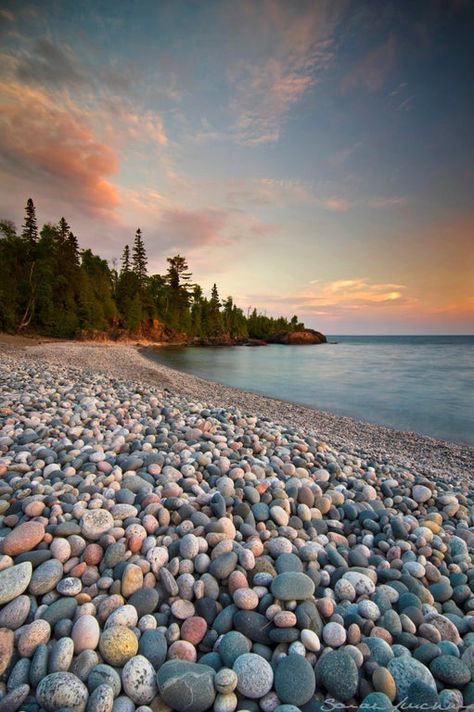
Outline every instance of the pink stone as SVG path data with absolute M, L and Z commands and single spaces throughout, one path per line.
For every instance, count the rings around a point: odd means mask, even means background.
M 195 662 L 197 658 L 197 652 L 194 646 L 189 641 L 183 640 L 178 640 L 173 643 L 169 648 L 168 653 L 168 659 L 179 659 L 191 662 Z
M 207 631 L 207 622 L 203 617 L 193 616 L 185 620 L 181 628 L 181 638 L 184 640 L 196 645 L 202 641 Z
M 233 596 L 233 600 L 237 607 L 244 610 L 252 610 L 258 607 L 259 600 L 258 595 L 253 589 L 249 588 L 239 588 L 234 592 Z
M 3 553 L 13 557 L 19 554 L 30 551 L 36 547 L 42 540 L 45 532 L 43 524 L 35 521 L 31 521 L 22 524 L 14 529 L 12 532 L 7 535 L 3 541 Z
M 74 643 L 74 651 L 76 655 L 85 650 L 95 650 L 98 646 L 100 635 L 100 629 L 98 621 L 91 615 L 83 615 L 78 618 L 74 625 L 71 633 L 71 637 Z

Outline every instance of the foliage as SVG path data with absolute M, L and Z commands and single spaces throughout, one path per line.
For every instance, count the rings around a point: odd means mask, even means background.
M 132 250 L 126 244 L 122 253 L 120 272 L 96 255 L 90 249 L 82 250 L 66 219 L 62 216 L 56 224 L 47 223 L 38 231 L 35 206 L 31 197 L 25 206 L 25 219 L 20 235 L 10 220 L 0 220 L 0 330 L 18 332 L 29 328 L 51 336 L 72 338 L 82 329 L 103 331 L 117 326 L 138 335 L 151 320 L 157 319 L 176 335 L 202 340 L 242 340 L 249 338 L 266 339 L 277 331 L 292 331 L 303 328 L 296 315 L 289 321 L 283 317 L 276 319 L 253 310 L 246 315 L 235 305 L 231 295 L 221 302 L 215 283 L 212 288 L 210 298 L 206 298 L 201 287 L 191 281 L 192 275 L 185 257 L 178 255 L 168 258 L 166 273 L 149 275 L 146 249 L 140 228 L 136 230 Z

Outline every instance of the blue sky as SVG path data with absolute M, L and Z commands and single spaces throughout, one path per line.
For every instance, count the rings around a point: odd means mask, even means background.
M 21 224 L 25 198 L 33 196 L 41 222 L 67 217 L 81 241 L 112 261 L 139 226 L 143 229 L 152 271 L 164 271 L 167 255 L 186 254 L 195 277 L 208 290 L 215 280 L 223 297 L 230 293 L 242 307 L 257 306 L 270 313 L 299 314 L 307 324 L 330 333 L 472 333 L 474 329 L 474 178 L 473 3 L 466 0 L 358 1 L 126 2 L 2 2 L 0 6 L 1 57 L 0 84 L 0 215 Z

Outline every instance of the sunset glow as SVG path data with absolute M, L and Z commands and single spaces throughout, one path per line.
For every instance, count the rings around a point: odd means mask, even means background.
M 222 297 L 229 293 L 245 309 L 256 306 L 272 314 L 298 315 L 307 325 L 328 333 L 474 333 L 474 94 L 472 87 L 474 48 L 470 35 L 474 13 L 473 3 L 453 0 L 417 3 L 328 1 L 288 2 L 273 0 L 113 3 L 76 2 L 5 2 L 0 3 L 1 62 L 0 77 L 0 216 L 21 225 L 26 198 L 33 197 L 41 224 L 65 215 L 83 245 L 113 261 L 141 226 L 152 271 L 164 272 L 167 255 L 186 254 L 196 280 L 208 289 L 217 281 Z

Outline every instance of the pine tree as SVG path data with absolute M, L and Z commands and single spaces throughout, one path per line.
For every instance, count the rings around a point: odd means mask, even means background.
M 25 221 L 23 227 L 22 237 L 28 239 L 32 243 L 37 243 L 38 239 L 38 230 L 36 216 L 36 212 L 33 200 L 29 198 L 26 205 L 25 210 Z
M 211 336 L 215 336 L 222 334 L 222 320 L 220 310 L 220 302 L 217 288 L 216 284 L 214 284 L 211 291 L 211 298 L 209 304 L 209 316 Z
M 138 228 L 135 236 L 132 255 L 132 262 L 133 272 L 137 275 L 140 291 L 144 288 L 147 276 L 147 257 L 145 247 L 143 242 L 141 230 Z
M 68 238 L 71 231 L 70 227 L 65 218 L 61 217 L 58 224 L 58 236 L 60 242 L 65 242 Z
M 130 249 L 128 243 L 124 248 L 122 255 L 121 262 L 121 275 L 125 273 L 130 272 L 131 267 L 130 258 Z

